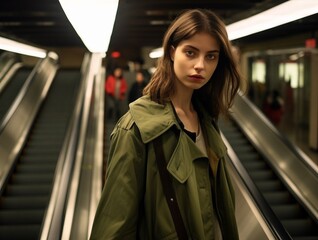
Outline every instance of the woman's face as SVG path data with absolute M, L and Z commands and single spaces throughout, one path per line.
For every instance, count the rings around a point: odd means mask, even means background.
M 212 36 L 206 33 L 197 33 L 192 37 L 188 39 L 181 41 L 176 48 L 172 47 L 170 54 L 173 62 L 173 66 L 177 81 L 175 85 L 180 90 L 184 90 L 188 89 L 194 91 L 192 90 L 198 89 L 205 85 L 209 81 L 215 70 L 217 66 L 219 58 L 220 47 L 216 39 Z

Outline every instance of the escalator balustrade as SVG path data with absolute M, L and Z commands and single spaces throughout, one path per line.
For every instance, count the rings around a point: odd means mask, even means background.
M 267 162 L 265 157 L 264 157 L 256 150 L 248 139 L 236 124 L 232 120 L 228 121 L 223 120 L 219 124 L 220 128 L 225 137 L 232 147 L 245 168 L 265 199 L 268 203 L 291 237 L 298 240 L 311 240 L 318 239 L 318 225 L 305 210 L 302 206 L 291 193 L 287 187 L 283 183 Z

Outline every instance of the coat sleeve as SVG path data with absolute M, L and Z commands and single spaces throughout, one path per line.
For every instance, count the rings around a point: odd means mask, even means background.
M 98 206 L 94 221 L 90 239 L 136 239 L 136 235 L 139 209 L 140 203 L 142 199 L 144 190 L 145 169 L 146 149 L 145 145 L 141 140 L 139 131 L 134 123 L 129 129 L 118 126 L 113 132 L 111 138 L 109 156 L 109 160 L 106 173 L 106 180 L 101 199 Z
M 114 94 L 114 78 L 112 76 L 108 76 L 105 82 L 105 90 L 106 94 L 113 96 Z

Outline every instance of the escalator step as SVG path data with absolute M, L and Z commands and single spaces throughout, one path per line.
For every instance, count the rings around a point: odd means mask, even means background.
M 61 144 L 59 143 L 55 143 L 51 144 L 47 142 L 46 143 L 40 144 L 37 143 L 33 144 L 28 144 L 28 150 L 23 153 L 25 154 L 29 154 L 29 155 L 33 153 L 39 154 L 44 153 L 44 154 L 46 153 L 48 154 L 53 153 L 53 154 L 59 150 L 60 150 L 61 146 Z M 48 146 L 48 145 L 50 146 L 50 150 L 46 149 Z M 60 141 L 62 140 L 58 140 L 56 141 Z M 44 150 L 39 150 L 42 149 Z
M 280 205 L 272 206 L 272 208 L 275 214 L 282 220 L 290 219 L 294 218 L 294 219 L 305 216 L 304 215 L 304 213 L 300 208 L 298 204 L 283 204 L 285 205 Z
M 53 174 L 15 174 L 12 176 L 11 183 L 14 184 L 49 184 L 51 183 L 53 178 Z
M 265 162 L 259 161 L 253 161 L 255 162 L 250 162 L 246 163 L 246 162 L 243 163 L 245 167 L 249 170 L 258 170 L 267 169 L 267 166 Z
M 46 146 L 46 148 L 41 147 L 43 148 L 30 148 L 32 149 L 26 148 L 28 149 L 24 150 L 23 155 L 25 155 L 23 156 L 28 155 L 43 156 L 44 157 L 50 154 L 55 155 L 55 157 L 58 153 L 57 149 L 49 148 L 48 150 Z
M 313 234 L 317 234 L 316 237 L 318 237 L 318 235 L 317 230 L 314 230 L 314 226 L 312 222 L 308 219 L 296 219 L 292 220 L 283 220 L 282 223 L 283 225 L 287 230 L 291 236 L 296 236 L 300 237 L 307 236 L 312 236 Z
M 284 189 L 282 183 L 278 180 L 273 180 L 271 181 L 255 181 L 256 185 L 257 185 L 261 192 L 267 192 L 276 191 L 280 191 Z
M 59 126 L 57 126 L 53 125 L 55 126 L 47 126 L 53 129 L 51 130 L 55 132 L 49 132 L 37 135 L 32 134 L 32 136 L 30 136 L 29 143 L 39 143 L 41 144 L 46 142 L 51 143 L 57 143 L 53 141 L 57 139 L 61 139 L 61 134 L 62 136 L 65 131 L 66 130 L 62 129 L 58 130 Z M 40 132 L 40 129 L 39 130 Z
M 255 152 L 250 152 L 248 153 L 241 153 L 240 155 L 240 159 L 243 163 L 258 162 L 263 162 L 263 161 L 259 159 L 259 155 Z
M 285 191 L 281 191 L 277 192 L 270 192 L 264 193 L 265 200 L 266 199 L 269 203 L 271 205 L 280 205 L 293 203 L 293 200 L 289 192 Z
M 49 155 L 45 157 L 45 158 L 37 156 L 21 156 L 21 160 L 19 164 L 37 164 L 44 163 L 42 164 L 50 163 L 52 163 L 51 162 L 55 164 L 56 162 L 56 157 L 54 156 Z
M 240 146 L 249 144 L 247 140 L 245 139 L 238 138 L 236 139 L 231 139 L 231 145 L 234 146 Z
M 0 224 L 3 225 L 8 225 L 35 224 L 41 224 L 43 220 L 44 212 L 44 210 L 18 210 L 20 211 L 12 210 L 1 210 L 0 213 Z
M 258 181 L 274 180 L 276 177 L 274 173 L 270 170 L 256 170 L 249 172 L 249 173 L 253 180 Z
M 68 114 L 67 112 L 58 110 L 59 109 L 54 109 L 54 106 L 51 106 L 51 110 L 45 111 L 45 109 L 43 109 L 43 114 L 45 114 L 46 118 L 39 118 L 37 126 L 39 127 L 43 127 L 43 130 L 50 131 L 53 129 L 51 128 L 45 128 L 48 126 L 64 126 L 64 124 L 63 123 L 66 118 L 65 116 L 69 115 Z M 58 105 L 58 103 L 56 100 L 56 104 Z M 53 120 L 54 118 L 54 122 Z M 56 112 L 57 111 L 59 112 Z
M 41 184 L 40 186 L 39 184 L 35 185 L 36 184 L 28 185 L 16 185 L 8 184 L 5 191 L 6 196 L 43 196 L 47 195 L 50 193 L 51 189 L 50 190 L 51 185 L 47 184 L 48 185 Z
M 9 209 L 39 209 L 46 208 L 48 201 L 48 197 L 37 197 L 39 196 L 31 197 L 23 197 L 20 196 L 16 197 L 1 197 L 0 200 L 0 208 L 8 210 Z
M 240 154 L 245 153 L 250 153 L 255 151 L 253 147 L 248 145 L 247 146 L 245 145 L 240 145 L 238 146 L 233 146 L 233 150 L 234 148 L 236 153 L 239 157 L 241 157 Z
M 59 126 L 54 125 L 50 126 L 46 126 L 49 128 L 52 128 L 52 130 L 48 132 L 49 131 L 42 131 L 40 132 L 41 129 L 37 130 L 39 131 L 38 135 L 35 135 L 34 132 L 30 138 L 30 143 L 35 142 L 35 143 L 39 143 L 41 144 L 46 142 L 53 143 L 57 143 L 53 141 L 57 139 L 61 139 L 61 135 L 63 135 L 65 131 L 65 129 L 62 129 L 58 130 Z M 55 130 L 56 128 L 56 132 Z M 55 132 L 52 132 L 53 131 Z
M 35 225 L 29 224 L 31 225 L 4 225 L 0 226 L 0 239 L 3 240 L 17 240 L 34 239 L 38 239 L 39 237 L 39 233 L 41 229 L 41 224 L 33 224 Z
M 50 173 L 54 172 L 55 166 L 57 165 L 53 164 L 44 164 L 38 165 L 28 164 L 19 164 L 16 169 L 16 173 Z
M 37 124 L 36 128 L 35 128 L 33 133 L 40 133 L 33 136 L 37 136 L 30 139 L 30 140 L 39 139 L 45 139 L 44 136 L 48 136 L 48 139 L 53 139 L 56 137 L 58 137 L 59 138 L 61 134 L 63 134 L 65 130 L 65 126 L 64 122 L 68 119 L 63 118 L 61 119 L 56 119 L 56 117 L 54 116 L 52 117 L 48 117 L 54 119 L 55 121 L 54 123 L 50 123 L 42 124 L 41 123 Z M 62 113 L 60 113 L 64 115 L 66 114 Z M 48 119 L 43 119 L 46 120 Z
M 233 125 L 233 126 L 225 128 L 224 129 L 224 130 L 227 135 L 232 137 L 233 136 L 242 138 L 243 134 L 239 131 L 237 131 L 237 127 Z
M 36 151 L 38 149 L 43 149 L 44 151 L 48 151 L 48 145 L 50 149 L 50 151 L 48 152 L 59 150 L 61 146 L 60 140 L 53 139 L 52 142 L 46 140 L 46 141 L 41 143 L 37 142 L 28 142 L 28 153 Z

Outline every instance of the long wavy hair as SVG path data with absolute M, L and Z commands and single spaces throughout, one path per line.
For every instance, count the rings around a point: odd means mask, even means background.
M 231 45 L 223 22 L 215 13 L 210 10 L 204 9 L 194 9 L 190 10 L 186 10 L 179 15 L 171 24 L 164 35 L 162 49 L 163 47 L 163 55 L 158 61 L 157 68 L 152 77 L 151 80 L 144 90 L 144 94 L 150 95 L 151 100 L 165 105 L 170 100 L 169 97 L 174 93 L 175 89 L 174 85 L 176 77 L 173 68 L 173 63 L 171 59 L 170 52 L 171 46 L 177 47 L 180 42 L 190 38 L 198 33 L 207 33 L 216 38 L 220 46 L 219 62 L 210 80 L 201 88 L 193 91 L 192 100 L 197 99 L 205 109 L 211 116 L 216 118 L 221 114 L 227 114 L 229 109 L 232 105 L 236 94 L 242 84 L 241 77 L 237 67 L 237 62 L 233 54 Z

